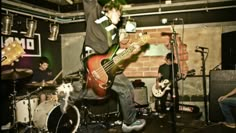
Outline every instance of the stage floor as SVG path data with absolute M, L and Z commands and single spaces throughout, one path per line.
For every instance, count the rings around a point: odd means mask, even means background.
M 236 129 L 232 129 L 224 126 L 224 125 L 216 123 L 210 123 L 206 124 L 206 122 L 199 119 L 202 115 L 201 111 L 198 113 L 180 112 L 181 118 L 176 118 L 176 120 L 175 125 L 172 121 L 171 117 L 171 113 L 167 113 L 167 115 L 163 118 L 159 118 L 158 115 L 153 114 L 155 113 L 144 113 L 140 112 L 138 116 L 140 118 L 142 118 L 146 120 L 146 124 L 145 128 L 140 131 L 137 132 L 135 131 L 131 133 L 236 133 Z M 121 127 L 121 123 L 120 118 L 115 119 L 113 118 L 108 118 L 106 122 L 102 123 L 88 123 L 85 125 L 81 119 L 80 125 L 77 131 L 79 133 L 122 133 Z M 26 125 L 23 125 L 19 124 L 19 128 L 18 132 L 21 133 L 27 133 L 26 129 Z M 1 132 L 5 133 L 13 133 L 16 131 L 8 130 L 6 130 Z M 40 132 L 34 130 L 33 133 L 38 133 Z M 60 133 L 64 131 L 59 131 Z

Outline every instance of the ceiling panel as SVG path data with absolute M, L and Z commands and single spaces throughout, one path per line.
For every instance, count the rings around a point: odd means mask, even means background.
M 69 23 L 73 22 L 84 21 L 84 14 L 83 9 L 82 0 L 2 0 L 1 3 L 2 15 L 6 11 L 19 14 L 37 17 L 42 19 L 46 19 L 54 21 L 58 21 L 60 23 Z M 171 14 L 185 12 L 207 11 L 214 10 L 228 9 L 231 8 L 236 9 L 236 0 L 172 0 L 170 4 L 166 4 L 166 0 L 126 0 L 126 4 L 125 4 L 124 8 L 123 17 L 132 17 L 143 16 L 163 14 Z M 104 3 L 109 0 L 102 0 L 103 4 Z M 124 2 L 125 0 L 119 0 Z

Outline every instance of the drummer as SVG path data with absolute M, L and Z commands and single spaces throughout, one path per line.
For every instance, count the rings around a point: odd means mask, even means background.
M 57 83 L 53 80 L 53 77 L 52 72 L 49 68 L 49 59 L 46 57 L 44 56 L 40 58 L 39 63 L 39 67 L 37 69 L 33 70 L 33 76 L 31 82 L 31 83 L 36 84 L 36 83 L 40 83 L 40 87 L 41 85 L 42 87 L 46 85 L 47 84 L 48 86 L 48 84 L 53 86 L 53 85 Z M 51 95 L 53 91 L 53 87 L 48 89 L 52 89 L 52 90 L 44 89 L 40 92 L 39 93 L 39 103 L 41 103 L 47 100 L 49 95 Z

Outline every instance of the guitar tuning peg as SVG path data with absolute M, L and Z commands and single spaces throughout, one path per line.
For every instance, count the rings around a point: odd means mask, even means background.
M 19 59 L 15 59 L 16 62 L 19 62 Z
M 9 47 L 8 46 L 6 50 L 10 51 L 12 49 Z

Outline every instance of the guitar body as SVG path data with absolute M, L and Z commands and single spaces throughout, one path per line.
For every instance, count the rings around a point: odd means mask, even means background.
M 171 85 L 169 81 L 169 80 L 166 79 L 164 80 L 163 81 L 159 83 L 159 88 L 156 88 L 156 82 L 152 87 L 152 92 L 154 96 L 159 98 L 163 96 L 164 95 L 166 91 L 171 89 L 170 86 Z
M 152 93 L 154 96 L 159 98 L 163 96 L 167 90 L 171 90 L 170 86 L 171 84 L 171 82 L 167 79 L 165 79 L 160 82 L 159 83 L 159 88 L 156 88 L 156 82 L 152 87 Z M 193 69 L 187 72 L 187 76 L 190 76 L 195 75 L 195 70 Z M 177 78 L 176 81 L 178 81 L 182 79 L 183 78 Z
M 113 54 L 116 52 L 117 47 L 116 45 L 112 47 L 111 48 L 107 53 L 102 55 L 96 54 L 89 56 L 88 57 L 86 60 L 86 64 L 87 72 L 86 76 L 87 82 L 87 88 L 89 89 L 93 89 L 95 93 L 99 96 L 104 97 L 106 94 L 107 88 L 109 88 L 111 86 L 115 76 L 118 69 L 117 65 L 112 61 Z
M 104 97 L 108 88 L 111 87 L 112 84 L 116 74 L 121 72 L 121 69 L 117 66 L 122 65 L 123 61 L 135 54 L 136 54 L 135 50 L 137 50 L 141 46 L 145 45 L 150 36 L 146 35 L 140 35 L 140 40 L 129 45 L 130 46 L 120 53 L 117 53 L 117 52 L 119 48 L 119 44 L 113 45 L 112 46 L 106 53 L 102 55 L 96 54 L 88 56 L 85 60 L 85 67 L 87 71 L 86 77 L 87 83 L 87 89 L 93 89 L 95 93 L 99 96 Z

